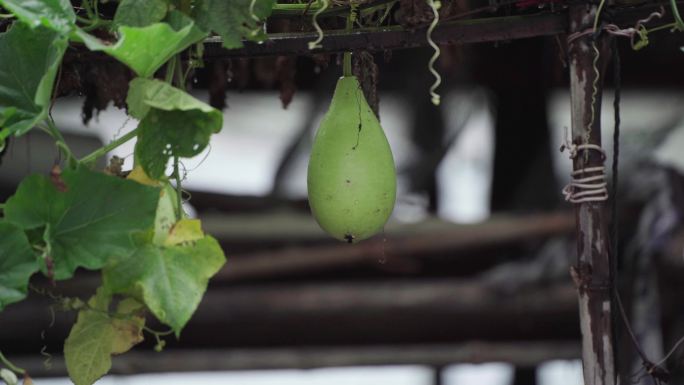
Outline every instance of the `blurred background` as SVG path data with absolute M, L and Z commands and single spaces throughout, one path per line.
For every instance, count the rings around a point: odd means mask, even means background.
M 187 384 L 301 385 L 326 384 L 460 385 L 581 384 L 580 339 L 576 292 L 568 271 L 576 256 L 573 207 L 562 200 L 561 188 L 568 181 L 571 163 L 559 150 L 571 118 L 563 49 L 555 38 L 534 38 L 502 43 L 444 47 L 437 67 L 444 78 L 441 107 L 432 106 L 427 90 L 433 81 L 427 69 L 429 49 L 396 50 L 391 54 L 356 53 L 358 71 L 377 85 L 379 117 L 392 148 L 398 173 L 398 195 L 395 210 L 382 235 L 352 246 L 332 240 L 317 227 L 306 203 L 306 167 L 314 133 L 328 106 L 340 70 L 338 55 L 208 60 L 192 79 L 193 94 L 216 105 L 226 104 L 223 129 L 203 154 L 183 162 L 186 212 L 202 219 L 205 231 L 220 240 L 229 261 L 211 282 L 204 300 L 178 341 L 169 337 L 164 352 L 156 354 L 152 337 L 131 352 L 114 358 L 112 372 L 101 384 Z M 622 44 L 622 126 L 619 190 L 620 285 L 632 325 L 645 352 L 657 362 L 684 333 L 684 257 L 684 230 L 681 213 L 684 208 L 684 59 L 681 36 L 664 33 L 638 54 Z M 64 89 L 51 113 L 77 155 L 83 155 L 133 129 L 137 123 L 116 107 L 118 91 L 128 82 L 126 69 L 93 65 L 81 70 L 81 94 Z M 48 312 L 50 299 L 35 294 L 0 313 L 0 348 L 17 364 L 27 368 L 38 384 L 68 384 L 60 351 L 75 314 Z M 12 141 L 0 165 L 0 200 L 8 199 L 24 175 L 48 172 L 58 160 L 52 140 L 35 131 Z M 620 340 L 621 371 L 637 383 L 648 383 L 629 339 Z M 82 270 L 74 280 L 58 284 L 62 294 L 88 296 L 98 284 L 99 277 Z M 611 106 L 614 88 L 608 75 L 602 115 L 604 146 L 612 156 L 613 112 Z M 667 363 L 675 379 L 683 381 L 682 352 L 675 352 Z M 133 141 L 110 154 L 124 159 L 124 170 L 132 166 Z

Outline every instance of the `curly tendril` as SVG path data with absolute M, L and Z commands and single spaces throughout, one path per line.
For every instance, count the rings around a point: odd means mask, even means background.
M 600 52 L 594 39 L 592 42 L 592 48 L 595 54 L 592 63 L 593 70 L 595 75 L 592 84 L 592 90 L 590 110 L 591 115 L 589 124 L 586 129 L 584 140 L 585 144 L 589 143 L 591 134 L 596 118 L 596 102 L 598 94 L 598 83 L 600 76 L 600 72 L 598 68 L 598 63 L 600 56 Z M 594 34 L 598 30 L 600 15 L 606 0 L 601 0 L 594 19 L 593 28 Z M 588 152 L 585 150 L 585 161 L 588 161 Z
M 434 17 L 427 31 L 427 40 L 429 44 L 435 51 L 428 64 L 429 70 L 435 78 L 435 81 L 429 91 L 432 103 L 436 106 L 440 104 L 440 95 L 436 93 L 436 90 L 442 82 L 440 74 L 436 71 L 434 66 L 436 61 L 440 55 L 440 48 L 434 41 L 432 38 L 432 34 L 439 21 L 439 13 L 438 11 L 441 6 L 441 1 L 427 0 L 428 5 L 431 7 Z
M 249 9 L 251 18 L 257 23 L 257 27 L 255 29 L 251 31 L 251 35 L 254 36 L 258 35 L 261 29 L 258 24 L 261 21 L 254 11 L 257 0 L 251 0 L 250 7 Z
M 308 48 L 311 50 L 318 48 L 322 48 L 320 43 L 323 39 L 323 31 L 320 27 L 317 20 L 319 15 L 328 8 L 329 4 L 329 0 L 319 0 L 319 2 L 323 2 L 323 6 L 318 9 L 314 14 L 313 19 L 313 25 L 317 32 L 318 36 L 316 40 L 308 43 Z

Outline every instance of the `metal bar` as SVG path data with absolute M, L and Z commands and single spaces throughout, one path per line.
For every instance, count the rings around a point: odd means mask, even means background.
M 316 32 L 292 33 L 278 33 L 270 34 L 268 39 L 261 43 L 243 41 L 243 48 L 229 50 L 222 48 L 220 37 L 211 37 L 205 41 L 205 58 L 227 58 L 284 55 L 309 55 L 321 53 L 335 53 L 358 49 L 377 51 L 413 48 L 427 46 L 426 27 L 409 30 L 399 26 L 358 29 L 353 31 L 339 30 L 325 31 L 321 49 L 310 51 L 307 44 L 317 38 Z M 568 16 L 566 10 L 555 13 L 543 13 L 528 15 L 460 20 L 443 22 L 434 31 L 433 38 L 437 44 L 464 44 L 503 41 L 568 33 Z M 648 2 L 635 6 L 619 7 L 613 10 L 614 16 L 613 21 L 620 26 L 633 26 L 635 22 L 660 6 L 661 2 Z
M 272 34 L 262 44 L 245 40 L 243 48 L 229 50 L 222 48 L 220 39 L 210 37 L 205 43 L 205 58 L 220 57 L 235 57 L 283 55 L 305 55 L 340 52 L 357 49 L 364 49 L 372 51 L 421 47 L 427 45 L 425 28 L 409 30 L 396 26 L 372 29 L 361 29 L 350 31 L 341 30 L 325 31 L 321 49 L 311 51 L 308 47 L 309 42 L 315 40 L 317 36 L 316 32 L 277 34 Z M 443 23 L 434 30 L 433 38 L 437 44 L 457 44 L 487 42 L 553 35 L 567 32 L 567 17 L 563 14 L 544 13 L 533 15 L 464 20 Z

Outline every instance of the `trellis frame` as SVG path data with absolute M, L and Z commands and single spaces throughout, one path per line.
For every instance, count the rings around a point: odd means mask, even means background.
M 613 311 L 613 278 L 611 269 L 616 257 L 610 249 L 609 225 L 604 202 L 583 202 L 575 205 L 578 256 L 577 263 L 572 269 L 578 293 L 582 339 L 582 354 L 585 385 L 616 385 L 617 377 Z M 316 38 L 316 33 L 274 34 L 264 43 L 245 42 L 242 49 L 226 50 L 221 47 L 220 40 L 209 40 L 206 45 L 205 58 L 222 58 L 283 55 L 309 55 L 313 53 L 333 53 L 359 49 L 378 51 L 426 46 L 425 29 L 407 30 L 400 27 L 389 27 L 347 31 L 326 31 L 321 43 L 322 48 L 313 52 L 308 49 L 308 42 Z M 441 24 L 433 33 L 433 39 L 440 44 L 459 44 L 502 41 L 543 36 L 563 35 L 591 29 L 598 6 L 590 1 L 576 3 L 561 11 L 531 15 L 450 21 Z M 592 110 L 600 117 L 603 76 L 609 57 L 611 37 L 605 34 L 597 39 L 596 43 L 600 53 L 597 63 L 600 75 L 594 92 L 594 52 L 590 47 L 592 35 L 582 36 L 566 47 L 569 64 L 572 121 L 572 139 L 575 144 L 581 143 L 590 125 L 589 144 L 601 145 L 600 118 L 594 119 L 590 116 Z M 644 6 L 620 9 L 613 15 L 614 22 L 621 26 L 631 26 L 646 13 L 661 5 L 652 3 Z M 587 158 L 577 157 L 573 163 L 573 170 L 604 165 L 600 155 L 592 154 Z

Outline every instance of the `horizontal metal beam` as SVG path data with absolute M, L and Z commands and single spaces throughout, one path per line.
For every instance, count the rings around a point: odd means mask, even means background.
M 359 49 L 377 51 L 419 47 L 427 45 L 426 28 L 409 30 L 396 26 L 385 28 L 325 31 L 320 49 L 309 50 L 308 44 L 319 36 L 315 32 L 278 34 L 271 34 L 267 40 L 261 43 L 245 41 L 243 48 L 229 50 L 222 48 L 220 39 L 209 38 L 205 43 L 205 58 L 218 57 L 234 57 L 288 55 L 308 55 L 320 53 L 333 53 Z M 567 30 L 567 16 L 563 13 L 543 13 L 545 14 L 451 21 L 440 25 L 433 31 L 433 38 L 437 44 L 456 44 L 489 42 L 552 35 L 563 33 Z
M 312 50 L 308 48 L 309 42 L 316 40 L 318 36 L 315 32 L 269 34 L 269 38 L 261 43 L 244 40 L 242 48 L 229 50 L 222 47 L 220 37 L 209 38 L 205 45 L 205 58 L 228 58 L 285 55 L 302 55 L 306 56 L 319 53 L 335 53 L 360 49 L 371 51 L 379 51 L 412 48 L 427 46 L 426 27 L 407 29 L 400 26 L 356 29 L 352 31 L 342 30 L 325 31 L 320 49 Z M 493 42 L 563 34 L 568 33 L 568 16 L 566 10 L 562 9 L 557 12 L 547 12 L 536 14 L 447 21 L 440 23 L 431 36 L 437 44 L 460 44 Z M 651 1 L 635 6 L 631 3 L 614 8 L 612 21 L 618 25 L 632 27 L 638 19 L 642 19 L 665 3 L 658 1 Z

